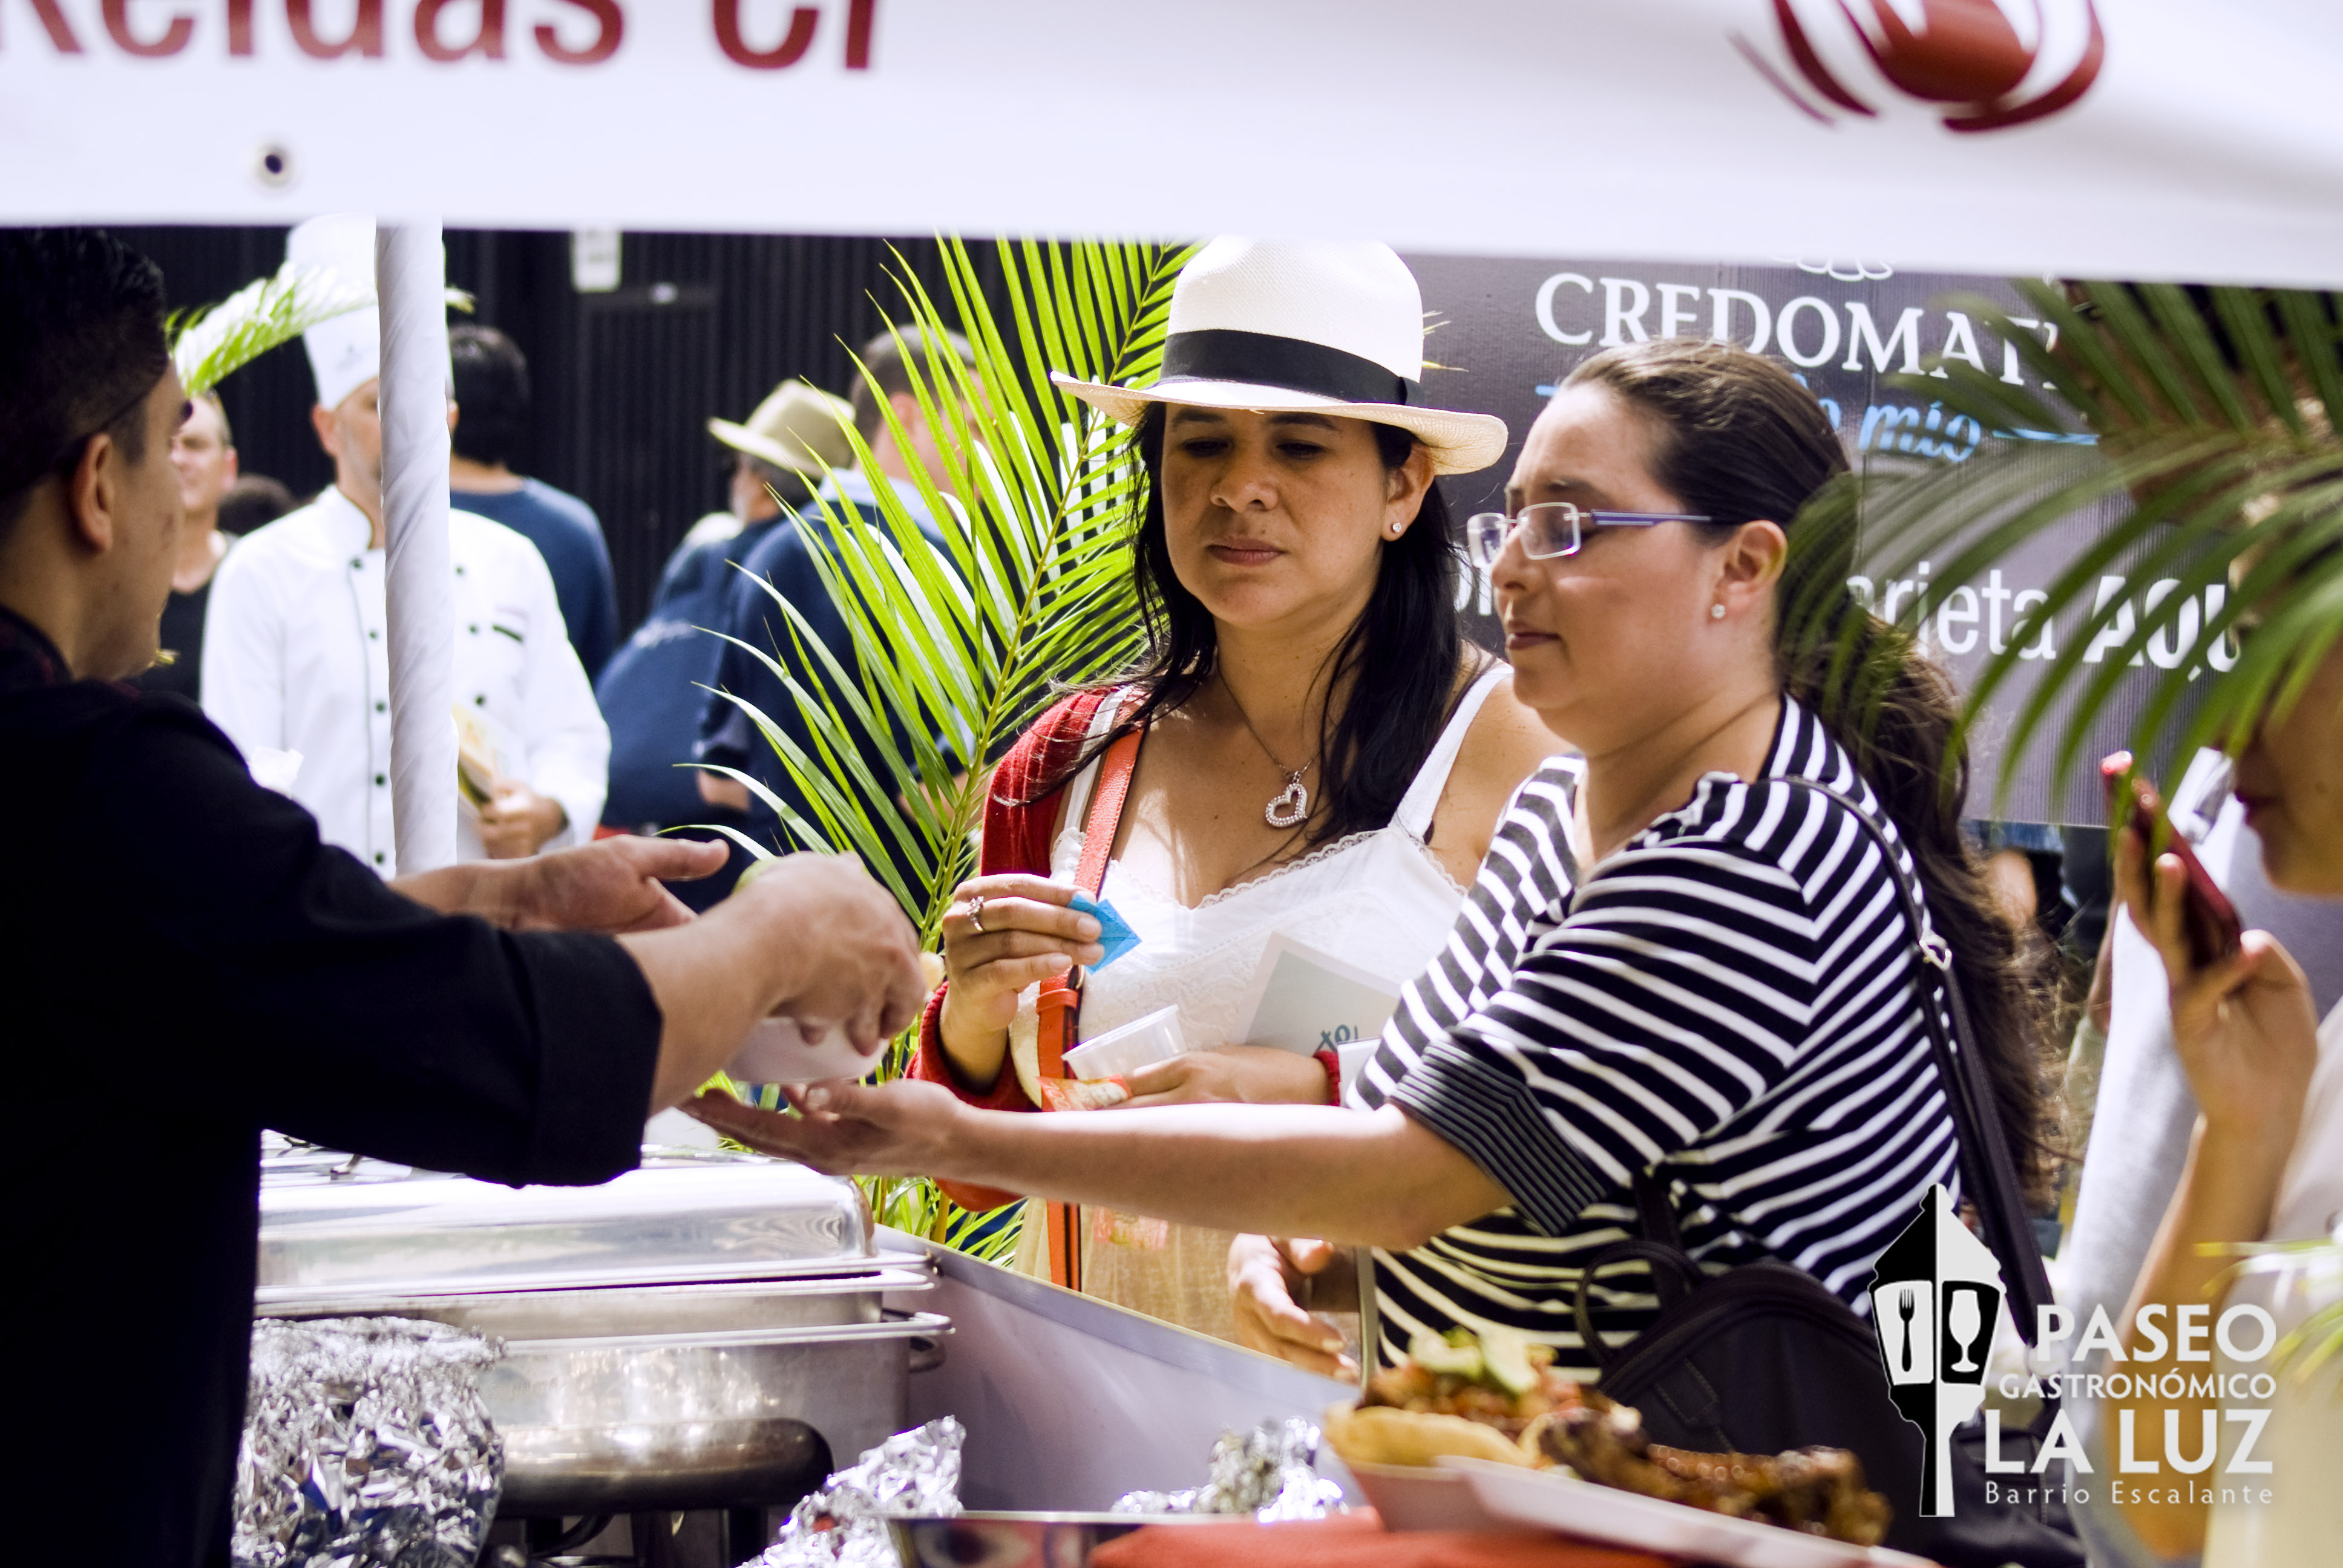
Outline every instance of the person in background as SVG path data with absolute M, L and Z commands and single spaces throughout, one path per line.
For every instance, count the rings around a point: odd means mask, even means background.
M 11 1271 L 0 1330 L 19 1347 L 7 1388 L 15 1410 L 38 1413 L 38 1438 L 10 1448 L 9 1474 L 39 1504 L 10 1527 L 15 1560 L 89 1568 L 226 1568 L 256 1280 L 257 1146 L 262 1127 L 360 1154 L 504 1182 L 596 1183 L 638 1164 L 645 1116 L 703 1082 L 762 1017 L 838 1023 L 866 1051 L 914 1018 L 920 994 L 914 933 L 883 892 L 842 858 L 793 856 L 706 918 L 689 919 L 656 879 L 709 873 L 720 859 L 704 845 L 625 839 L 515 863 L 442 867 L 388 885 L 321 839 L 307 812 L 254 782 L 225 737 L 189 705 L 122 684 L 151 661 L 181 542 L 179 482 L 166 454 L 188 406 L 165 346 L 163 279 L 151 262 L 100 232 L 0 230 L 0 816 L 15 825 L 0 930 L 14 1126 L 0 1156 L 0 1252 Z M 95 1066 L 141 1086 L 126 1095 L 94 1083 Z
M 217 528 L 237 538 L 299 508 L 301 503 L 283 482 L 268 475 L 243 473 L 227 488 L 219 501 Z
M 2081 1026 L 2068 1072 L 2069 1102 L 2087 1099 L 2087 1122 L 2069 1141 L 2082 1151 L 2070 1224 L 2061 1244 L 2062 1297 L 2081 1323 L 2101 1308 L 2116 1322 L 2152 1271 L 2151 1255 L 2196 1148 L 2202 1111 L 2184 1052 L 2175 1036 L 2171 1000 L 2183 982 L 2167 980 L 2153 937 L 2117 900 L 2105 941 L 2106 1020 L 2098 1040 Z M 2304 979 L 2314 1015 L 2327 1018 L 2343 999 L 2343 905 L 2332 894 L 2282 880 L 2263 830 L 2232 787 L 2237 771 L 2227 759 L 2209 749 L 2192 759 L 2169 794 L 2167 814 L 2253 930 L 2265 932 Z M 2077 1523 L 2097 1563 L 2130 1563 L 2141 1549 L 2101 1496 L 2099 1505 L 2075 1511 Z M 2074 1401 L 2068 1407 L 2077 1431 L 2103 1459 L 2113 1451 L 2104 1412 L 2096 1402 Z M 2071 1352 L 2064 1371 L 2075 1377 L 2122 1371 L 2102 1352 Z M 2142 1452 L 2160 1452 L 2161 1417 L 2141 1427 Z M 2316 690 L 2301 702 L 2288 728 L 2302 729 Z M 2089 1478 L 2076 1473 L 2069 1483 L 2090 1488 Z M 2183 1437 L 2193 1453 L 2195 1433 Z
M 971 364 L 967 340 L 949 332 L 936 344 L 917 327 L 902 334 L 882 333 L 859 350 L 865 371 L 850 391 L 852 421 L 870 455 L 866 467 L 832 468 L 818 494 L 883 528 L 875 483 L 881 478 L 940 554 L 944 543 L 916 487 L 915 475 L 924 472 L 940 488 L 946 470 L 935 430 L 912 387 L 907 353 L 923 367 L 938 350 Z M 850 632 L 822 582 L 807 529 L 827 532 L 830 523 L 820 507 L 808 504 L 759 542 L 728 588 L 720 628 L 729 636 L 773 653 L 786 668 L 797 664 L 791 628 L 760 580 L 797 608 L 843 669 L 860 668 Z M 701 717 L 699 760 L 743 771 L 810 820 L 819 820 L 773 748 L 724 692 L 744 698 L 806 747 L 812 739 L 786 686 L 758 659 L 735 644 L 726 644 Z M 702 770 L 697 785 L 705 802 L 746 817 L 751 834 L 782 849 L 794 847 L 772 811 L 738 780 Z M 888 771 L 876 739 L 865 736 L 860 748 L 874 774 L 883 780 Z M 807 667 L 796 672 L 814 690 L 829 684 L 825 673 Z M 864 802 L 873 815 L 896 809 L 890 799 Z M 904 433 L 900 441 L 887 421 L 890 410 Z
M 2259 840 L 2256 869 L 2268 888 L 2319 906 L 2324 930 L 2300 929 L 2284 944 L 2237 904 L 2246 930 L 2238 952 L 2200 963 L 2183 932 L 2186 874 L 2177 854 L 2157 855 L 2127 827 L 2116 839 L 2115 879 L 2128 926 L 2163 968 L 2167 1050 L 2183 1075 L 2189 1113 L 2177 1180 L 2117 1325 L 2132 1358 L 2171 1369 L 2169 1343 L 2144 1350 L 2145 1309 L 2161 1308 L 2164 1332 L 2177 1339 L 2183 1308 L 2213 1322 L 2230 1305 L 2252 1305 L 2271 1315 L 2274 1340 L 2341 1300 L 2331 1264 L 2305 1258 L 2296 1269 L 2238 1281 L 2216 1300 L 2239 1243 L 2327 1241 L 2343 1225 L 2343 1008 L 2322 988 L 2343 951 L 2343 648 L 2326 650 L 2296 700 L 2262 718 L 2233 764 L 2219 759 L 2193 770 L 2212 810 Z M 2215 1366 L 2182 1372 L 2275 1375 L 2276 1390 L 2245 1402 L 2207 1397 L 2214 1378 L 2183 1379 L 2185 1396 L 2173 1383 L 2136 1376 L 2128 1399 L 2110 1396 L 2102 1423 L 2129 1422 L 2135 1435 L 2123 1454 L 2176 1460 L 2117 1497 L 2126 1524 L 2164 1559 L 2203 1557 L 2208 1564 L 2330 1563 L 2343 1526 L 2343 1495 L 2332 1483 L 2335 1458 L 2343 1449 L 2343 1400 L 2335 1362 L 2318 1365 L 2334 1328 L 2313 1325 L 2304 1361 L 2280 1367 L 2268 1353 L 2243 1362 L 2221 1339 Z M 2221 1405 L 2269 1405 L 2251 1458 L 2268 1468 L 2248 1483 L 2238 1415 Z M 2187 1485 L 2177 1461 L 2203 1454 L 2204 1481 Z M 2261 1336 L 2247 1323 L 2234 1337 L 2247 1346 Z
M 649 834 L 716 819 L 738 826 L 745 818 L 703 799 L 692 767 L 706 689 L 715 683 L 725 646 L 709 629 L 720 626 L 739 566 L 813 493 L 823 474 L 852 462 L 852 447 L 845 433 L 853 415 L 848 402 L 795 378 L 781 382 L 742 424 L 711 417 L 707 428 L 734 454 L 729 509 L 701 519 L 679 545 L 662 574 L 654 602 L 642 626 L 614 653 L 597 682 L 597 695 L 612 737 L 609 787 L 601 821 L 608 829 Z M 675 893 L 693 908 L 727 890 L 726 877 L 677 885 Z
M 535 545 L 550 572 L 568 636 L 589 679 L 597 678 L 612 653 L 618 626 L 614 578 L 602 527 L 585 501 L 542 481 L 514 473 L 509 465 L 525 445 L 531 396 L 527 363 L 519 348 L 499 330 L 466 324 L 451 328 L 449 341 L 457 419 L 451 434 L 450 483 L 453 506 L 510 528 Z
M 2036 928 L 2046 940 L 2058 944 L 2073 914 L 2059 878 L 2064 844 L 2059 829 L 2046 824 L 1968 819 L 1961 824 L 1983 859 L 1987 882 L 2015 928 Z
M 157 664 L 135 678 L 142 690 L 174 692 L 192 701 L 200 701 L 201 655 L 206 615 L 213 578 L 236 537 L 219 528 L 219 504 L 237 476 L 237 457 L 226 412 L 216 393 L 206 392 L 192 398 L 187 419 L 173 436 L 169 456 L 178 479 L 185 525 L 168 599 L 163 610 Z
M 337 477 L 313 504 L 247 536 L 225 564 L 213 589 L 205 642 L 204 709 L 251 760 L 266 753 L 299 753 L 289 793 L 317 817 L 323 835 L 388 877 L 396 873 L 391 797 L 381 433 L 377 400 L 380 332 L 371 307 L 321 323 L 305 339 L 318 394 L 312 422 Z M 458 811 L 458 856 L 465 859 L 517 858 L 589 839 L 601 810 L 609 742 L 585 673 L 568 640 L 546 562 L 525 538 L 460 509 L 450 514 L 456 703 L 486 802 Z M 372 222 L 337 215 L 303 224 L 287 241 L 290 258 L 371 278 Z

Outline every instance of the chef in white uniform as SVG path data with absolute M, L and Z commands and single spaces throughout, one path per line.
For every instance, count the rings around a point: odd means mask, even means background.
M 312 417 L 337 478 L 314 503 L 248 535 L 224 562 L 215 584 L 204 643 L 204 709 L 256 767 L 316 816 L 325 841 L 344 847 L 387 878 L 395 874 L 380 427 L 377 405 L 379 347 L 378 314 L 371 307 L 323 323 L 305 337 L 318 395 Z M 461 510 L 450 513 L 456 700 L 473 755 L 493 752 L 492 799 L 458 811 L 459 859 L 512 859 L 591 839 L 606 790 L 609 735 L 565 630 L 548 568 L 528 540 L 503 526 Z M 372 277 L 372 221 L 337 214 L 300 226 L 288 241 L 288 258 Z

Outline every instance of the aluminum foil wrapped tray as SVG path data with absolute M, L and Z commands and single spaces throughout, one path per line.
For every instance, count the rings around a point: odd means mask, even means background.
M 958 1493 L 965 1427 L 948 1415 L 892 1437 L 862 1453 L 855 1466 L 830 1476 L 820 1488 L 799 1501 L 776 1543 L 747 1568 L 898 1568 L 900 1560 L 887 1521 L 899 1516 L 948 1517 L 960 1513 Z
M 1297 1418 L 1263 1423 L 1250 1432 L 1226 1432 L 1216 1442 L 1209 1462 L 1208 1479 L 1202 1486 L 1170 1493 L 1142 1491 L 1125 1494 L 1112 1507 L 1116 1514 L 1160 1514 L 1252 1515 L 1262 1523 L 1322 1517 L 1341 1508 L 1343 1495 L 1342 1486 L 1315 1473 L 1314 1465 L 1322 1433 L 1317 1424 Z
M 329 1319 L 307 1322 L 264 1321 L 255 1323 L 246 1429 L 238 1459 L 232 1550 L 236 1568 L 471 1568 L 493 1520 L 503 1473 L 503 1447 L 479 1396 L 479 1373 L 503 1353 L 497 1342 L 447 1325 L 396 1319 Z

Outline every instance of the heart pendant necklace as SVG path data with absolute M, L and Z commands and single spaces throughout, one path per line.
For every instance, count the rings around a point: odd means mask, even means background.
M 1286 776 L 1285 787 L 1270 799 L 1264 810 L 1264 819 L 1269 826 L 1283 830 L 1298 828 L 1307 821 L 1310 814 L 1310 794 L 1301 780 L 1312 763 L 1306 762 L 1300 768 L 1288 768 L 1269 747 L 1223 678 L 1222 687 L 1245 726 L 1273 767 Z
M 1307 819 L 1309 813 L 1309 795 L 1302 781 L 1302 770 L 1288 772 L 1286 788 L 1268 803 L 1264 812 L 1264 819 L 1272 827 L 1283 829 L 1298 827 Z

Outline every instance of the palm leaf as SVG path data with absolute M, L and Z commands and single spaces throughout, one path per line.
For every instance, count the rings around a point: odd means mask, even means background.
M 166 323 L 166 333 L 184 388 L 190 397 L 211 389 L 236 369 L 323 322 L 377 304 L 373 287 L 327 266 L 287 263 L 273 276 L 258 279 L 216 304 L 175 313 Z M 474 307 L 470 293 L 448 287 L 444 293 L 450 307 L 468 312 Z
M 932 950 L 954 888 L 975 870 L 989 766 L 1066 686 L 1101 679 L 1131 664 L 1145 635 L 1132 574 L 1132 547 L 1147 489 L 1130 432 L 1051 386 L 1051 370 L 1113 383 L 1149 379 L 1159 367 L 1172 287 L 1188 247 L 1156 244 L 1001 242 L 1002 285 L 989 296 L 968 246 L 944 239 L 941 298 L 897 259 L 889 323 L 905 347 L 913 392 L 938 438 L 940 471 L 918 473 L 910 488 L 941 528 L 940 549 L 926 537 L 900 497 L 882 485 L 877 522 L 827 497 L 815 500 L 830 527 L 805 531 L 821 582 L 853 638 L 852 667 L 820 644 L 799 609 L 773 594 L 788 647 L 746 648 L 784 684 L 807 741 L 728 692 L 768 740 L 812 813 L 808 818 L 759 789 L 798 844 L 860 854 L 899 900 Z M 914 1178 L 865 1183 L 880 1221 L 994 1258 L 1014 1251 L 1020 1205 L 985 1216 L 960 1212 L 930 1182 Z M 916 1033 L 892 1042 L 874 1077 L 890 1079 L 909 1070 Z M 972 367 L 942 349 L 946 327 L 962 332 L 973 348 Z M 860 433 L 852 436 L 858 463 L 870 457 Z M 857 738 L 876 739 L 874 767 Z M 898 801 L 900 810 L 873 811 L 872 801 Z
M 376 303 L 373 290 L 327 267 L 287 263 L 274 276 L 256 280 L 216 304 L 175 314 L 167 327 L 175 363 L 190 397 L 208 390 L 243 365 L 321 323 Z
M 2035 739 L 2055 735 L 2054 778 L 2063 781 L 2082 760 L 2099 720 L 2136 701 L 2130 745 L 2141 756 L 2239 744 L 2260 715 L 2291 706 L 2343 625 L 2343 361 L 2337 338 L 2343 297 L 2317 292 L 2034 281 L 2013 285 L 2045 331 L 2039 337 L 1991 299 L 1950 301 L 2011 344 L 2036 379 L 2056 386 L 2054 401 L 1955 360 L 1897 381 L 2003 437 L 1966 463 L 1870 475 L 1818 500 L 1797 531 L 1818 519 L 1828 525 L 1807 551 L 1826 550 L 1857 521 L 1866 552 L 1890 581 L 1933 558 L 1938 585 L 1971 582 L 2045 535 L 2095 513 L 2112 514 L 2093 541 L 2071 553 L 1972 685 L 1963 724 L 1970 733 L 2022 673 L 2035 680 L 2008 722 L 2000 771 L 2005 788 Z M 2099 591 L 2106 576 L 2174 585 L 2152 604 Z M 2056 658 L 2021 660 L 2046 625 L 2066 650 Z M 1812 636 L 1826 635 L 1831 617 L 1813 602 L 1796 609 Z M 2092 663 L 2076 654 L 2105 636 L 2105 657 Z M 1837 677 L 1862 678 L 1842 654 Z

